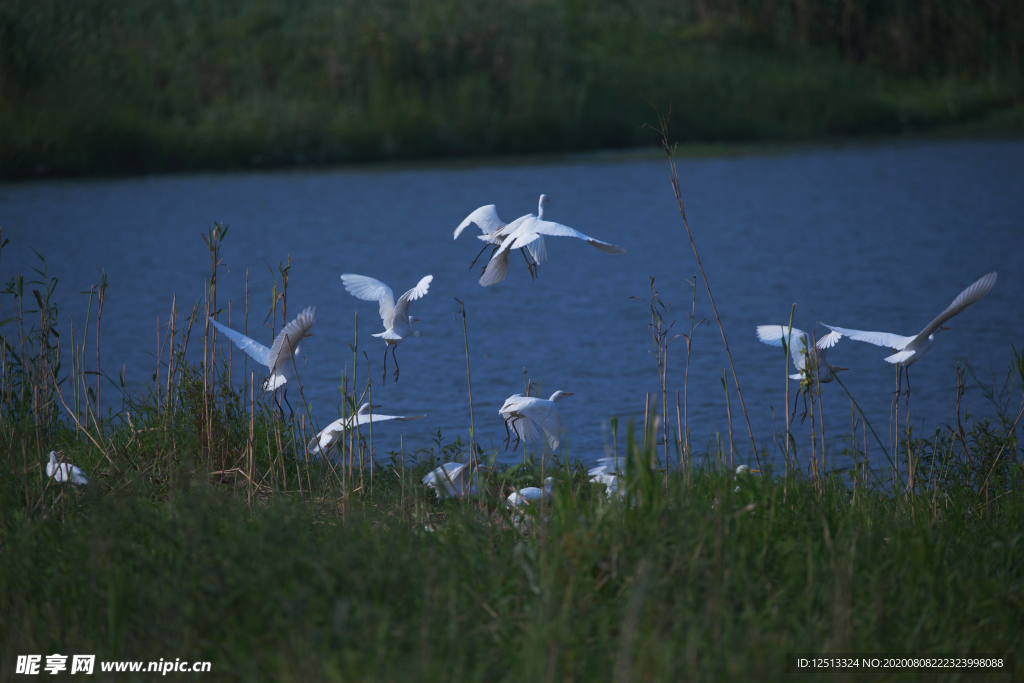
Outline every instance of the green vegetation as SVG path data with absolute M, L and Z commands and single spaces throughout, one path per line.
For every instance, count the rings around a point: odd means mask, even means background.
M 0 13 L 0 178 L 45 174 L 120 173 L 426 157 L 570 151 L 651 144 L 656 138 L 641 126 L 654 119 L 645 97 L 663 108 L 673 103 L 673 138 L 685 141 L 720 142 L 793 141 L 833 136 L 890 135 L 954 125 L 975 132 L 1024 130 L 1024 5 L 980 0 L 722 0 L 649 0 L 642 2 L 558 0 L 466 1 L 236 0 L 229 2 L 138 0 L 3 0 Z
M 1016 356 L 1003 385 L 987 389 L 1000 417 L 993 422 L 963 418 L 952 430 L 902 441 L 900 474 L 875 479 L 855 436 L 843 446 L 858 466 L 828 475 L 806 461 L 760 476 L 732 476 L 723 451 L 692 455 L 677 436 L 670 468 L 651 467 L 663 454 L 654 418 L 645 433 L 627 428 L 625 500 L 608 500 L 580 466 L 559 459 L 482 472 L 484 494 L 477 499 L 436 501 L 418 481 L 432 465 L 468 455 L 461 439 L 414 453 L 373 454 L 373 435 L 365 429 L 342 444 L 340 467 L 309 460 L 302 448 L 312 432 L 308 411 L 286 420 L 271 403 L 230 383 L 231 366 L 204 341 L 203 313 L 216 310 L 216 277 L 211 275 L 205 301 L 167 324 L 160 368 L 146 391 L 132 395 L 91 361 L 101 333 L 102 281 L 88 319 L 63 332 L 57 329 L 53 281 L 42 263 L 36 274 L 12 277 L 0 302 L 4 315 L 0 387 L 0 678 L 11 678 L 17 654 L 96 654 L 100 659 L 211 661 L 216 680 L 448 680 L 452 681 L 782 679 L 788 653 L 932 653 L 1015 654 L 1014 671 L 982 678 L 1008 681 L 1024 667 L 1024 502 L 1019 493 L 1024 477 L 1017 396 L 1024 385 L 1024 357 Z M 550 475 L 559 480 L 554 496 L 517 529 L 500 496 Z M 52 448 L 93 478 L 80 490 L 45 478 L 46 453 Z M 356 407 L 366 386 L 357 346 L 344 376 L 345 412 Z M 214 276 L 225 231 L 218 227 L 207 233 Z M 288 268 L 281 267 L 280 314 L 286 320 Z M 201 365 L 184 361 L 190 340 L 204 349 Z M 917 674 L 889 673 L 870 680 L 919 679 Z M 653 330 L 657 337 L 659 303 L 652 293 Z M 970 679 L 960 672 L 946 672 L 936 680 Z M 831 680 L 830 673 L 801 675 L 802 680 Z

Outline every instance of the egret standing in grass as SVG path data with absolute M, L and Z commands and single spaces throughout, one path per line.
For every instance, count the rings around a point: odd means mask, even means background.
M 496 206 L 492 204 L 480 207 L 467 216 L 454 231 L 454 239 L 458 238 L 462 231 L 471 224 L 477 225 L 482 232 L 477 238 L 485 242 L 484 246 L 470 265 L 470 271 L 488 246 L 493 246 L 492 257 L 506 237 L 506 224 L 497 215 Z M 532 278 L 536 277 L 536 264 L 538 260 L 538 254 L 545 253 L 545 247 L 542 235 L 531 243 L 520 249 L 527 263 Z M 526 255 L 526 251 L 530 252 L 533 262 Z
M 499 411 L 504 420 L 508 436 L 505 443 L 507 448 L 511 438 L 510 426 L 517 438 L 514 451 L 521 439 L 529 444 L 540 440 L 542 431 L 553 453 L 559 447 L 561 427 L 559 414 L 555 403 L 564 397 L 574 395 L 572 392 L 555 391 L 548 400 L 516 394 L 509 397 Z
M 342 274 L 341 278 L 347 291 L 357 298 L 368 301 L 377 301 L 379 305 L 379 312 L 385 328 L 384 332 L 371 335 L 385 340 L 384 365 L 382 384 L 386 381 L 386 360 L 389 347 L 395 364 L 394 380 L 397 384 L 399 370 L 395 350 L 402 341 L 413 332 L 413 323 L 419 321 L 409 314 L 410 303 L 426 295 L 433 275 L 424 276 L 416 286 L 403 294 L 396 304 L 392 289 L 378 280 L 365 276 L 353 274 Z
M 603 252 L 611 254 L 623 254 L 627 251 L 619 246 L 595 239 L 564 225 L 544 220 L 544 205 L 548 200 L 547 196 L 542 194 L 539 201 L 537 217 L 531 214 L 523 217 L 500 229 L 503 238 L 500 245 L 491 258 L 479 282 L 483 286 L 490 286 L 505 279 L 508 268 L 508 257 L 510 250 L 523 248 L 533 244 L 531 251 L 536 261 L 543 261 L 547 259 L 545 242 L 538 240 L 544 236 L 567 236 L 584 240 Z
M 355 414 L 346 418 L 340 418 L 331 423 L 309 442 L 306 451 L 312 455 L 327 455 L 346 432 L 353 428 L 367 424 L 388 421 L 411 421 L 423 419 L 427 415 L 401 416 L 396 416 L 371 413 L 371 409 L 381 407 L 364 402 Z
M 959 294 L 948 307 L 933 320 L 917 335 L 905 336 L 884 332 L 864 331 L 824 325 L 833 331 L 821 339 L 816 346 L 822 350 L 832 347 L 844 336 L 855 340 L 893 349 L 895 353 L 883 359 L 899 366 L 897 394 L 901 391 L 900 382 L 901 374 L 906 372 L 908 381 L 907 396 L 910 392 L 909 367 L 935 345 L 935 334 L 950 329 L 942 325 L 982 298 L 992 289 L 997 279 L 997 272 L 991 272 L 977 280 Z
M 478 495 L 477 471 L 472 466 L 472 462 L 462 463 L 453 461 L 445 463 L 433 470 L 424 477 L 422 482 L 435 490 L 440 498 L 449 497 L 463 498 Z
M 58 462 L 58 455 L 56 451 L 49 452 L 49 462 L 46 468 L 47 476 L 60 483 L 64 483 L 69 482 L 75 485 L 85 485 L 89 483 L 89 478 L 81 469 L 74 465 L 63 462 Z
M 527 487 L 513 491 L 506 499 L 506 505 L 511 508 L 519 508 L 524 507 L 538 501 L 551 498 L 553 494 L 554 479 L 548 476 L 544 481 L 544 488 L 532 487 Z
M 218 322 L 211 317 L 210 322 L 251 358 L 270 370 L 270 375 L 263 385 L 263 390 L 274 392 L 279 388 L 284 387 L 283 392 L 285 403 L 291 407 L 287 399 L 287 382 L 293 377 L 295 359 L 299 352 L 300 343 L 310 335 L 315 318 L 315 307 L 307 307 L 280 331 L 269 348 L 242 334 Z M 279 402 L 278 407 L 283 412 Z

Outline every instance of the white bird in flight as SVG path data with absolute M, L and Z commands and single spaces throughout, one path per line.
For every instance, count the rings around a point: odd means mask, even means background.
M 368 403 L 363 403 L 355 414 L 346 418 L 340 418 L 331 423 L 309 442 L 307 450 L 311 455 L 327 455 L 333 448 L 342 436 L 350 429 L 371 423 L 390 421 L 411 421 L 423 419 L 427 415 L 401 416 L 384 415 L 369 412 L 371 409 L 381 407 Z
M 506 505 L 511 508 L 524 507 L 538 501 L 545 499 L 550 499 L 553 495 L 554 478 L 548 476 L 544 481 L 544 488 L 532 487 L 526 487 L 512 492 L 506 499 Z
M 905 336 L 885 332 L 863 331 L 824 325 L 833 331 L 822 338 L 817 344 L 819 349 L 832 348 L 844 335 L 855 340 L 893 349 L 895 353 L 885 358 L 886 362 L 898 364 L 902 372 L 919 359 L 934 346 L 936 333 L 950 328 L 941 326 L 947 321 L 957 315 L 982 298 L 992 289 L 997 279 L 997 272 L 991 272 L 980 278 L 960 293 L 947 308 L 933 320 L 917 335 Z M 909 373 L 908 376 L 908 395 L 909 393 Z
M 452 461 L 444 463 L 430 472 L 423 478 L 422 483 L 434 489 L 439 497 L 454 497 L 461 498 L 478 495 L 477 471 L 472 468 L 472 462 L 462 463 Z
M 801 330 L 784 325 L 761 325 L 756 328 L 757 338 L 763 343 L 777 347 L 782 347 L 784 342 L 788 346 L 791 358 L 797 372 L 789 375 L 790 379 L 799 380 L 806 380 L 817 374 L 819 382 L 824 384 L 833 381 L 836 373 L 847 370 L 847 368 L 835 367 L 829 365 L 826 360 L 826 352 L 824 348 L 816 348 L 812 343 L 810 336 Z M 810 372 L 808 372 L 808 361 L 810 361 Z M 816 368 L 819 372 L 815 373 Z
M 315 317 L 315 307 L 307 307 L 278 333 L 273 342 L 272 346 L 268 348 L 245 335 L 219 323 L 211 317 L 210 322 L 253 360 L 269 369 L 270 375 L 263 385 L 263 390 L 273 392 L 284 385 L 284 397 L 287 404 L 287 382 L 293 377 L 294 361 L 299 352 L 299 345 L 306 337 L 310 336 Z
M 395 364 L 394 380 L 398 381 L 399 369 L 395 352 L 397 345 L 413 332 L 413 323 L 419 320 L 409 314 L 410 303 L 425 296 L 432 280 L 432 275 L 424 276 L 416 286 L 403 294 L 396 304 L 392 289 L 378 280 L 365 276 L 353 274 L 342 274 L 341 278 L 348 292 L 359 299 L 379 302 L 379 311 L 385 328 L 384 332 L 371 335 L 384 339 L 386 344 L 384 355 L 384 370 L 382 376 L 382 385 L 386 378 L 386 360 L 389 347 Z
M 506 400 L 499 413 L 503 417 L 508 435 L 506 442 L 506 449 L 512 435 L 508 432 L 510 425 L 517 438 L 515 448 L 522 439 L 529 444 L 540 440 L 542 431 L 547 440 L 553 453 L 559 447 L 561 426 L 559 414 L 555 403 L 564 397 L 575 394 L 559 390 L 553 393 L 548 400 L 516 394 Z
M 466 217 L 454 231 L 454 239 L 457 239 L 464 229 L 472 224 L 476 224 L 483 233 L 477 237 L 486 244 L 474 259 L 469 267 L 470 271 L 488 246 L 492 246 L 495 252 L 507 236 L 503 230 L 507 224 L 502 221 L 497 214 L 496 205 L 491 204 L 479 207 Z M 532 279 L 536 276 L 536 264 L 539 260 L 538 255 L 547 253 L 542 235 L 531 243 L 520 249 L 527 263 Z M 525 251 L 529 251 L 533 259 L 533 263 L 526 255 Z
M 49 452 L 49 462 L 46 468 L 47 476 L 61 483 L 69 482 L 75 485 L 85 485 L 89 483 L 89 478 L 81 469 L 68 463 L 58 463 L 58 455 L 56 451 Z
M 483 286 L 489 286 L 501 281 L 507 276 L 508 264 L 508 256 L 511 249 L 519 249 L 533 244 L 542 236 L 568 236 L 584 240 L 603 252 L 611 254 L 623 254 L 627 251 L 619 246 L 595 239 L 564 225 L 544 220 L 544 205 L 548 200 L 547 195 L 541 194 L 539 201 L 537 217 L 532 214 L 524 216 L 501 228 L 499 232 L 503 237 L 500 245 L 491 258 L 479 282 Z M 540 241 L 531 252 L 537 262 L 547 260 L 546 245 Z

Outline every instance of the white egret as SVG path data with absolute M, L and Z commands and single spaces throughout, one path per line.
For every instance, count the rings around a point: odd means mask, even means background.
M 506 505 L 511 508 L 521 508 L 543 499 L 550 499 L 553 495 L 554 478 L 548 476 L 544 481 L 544 488 L 532 487 L 526 487 L 512 492 L 506 499 Z
M 826 352 L 824 348 L 816 348 L 812 343 L 810 336 L 801 330 L 784 325 L 761 325 L 756 328 L 757 337 L 762 343 L 781 348 L 785 342 L 789 348 L 791 358 L 797 372 L 789 375 L 790 379 L 799 380 L 806 380 L 815 375 L 815 370 L 821 370 L 817 373 L 819 382 L 824 384 L 833 381 L 836 373 L 847 370 L 847 368 L 835 367 L 829 365 L 826 360 Z
M 492 256 L 479 281 L 482 286 L 489 286 L 501 281 L 507 276 L 508 256 L 511 249 L 519 249 L 532 244 L 543 236 L 568 236 L 584 240 L 603 252 L 611 254 L 623 254 L 627 251 L 619 246 L 595 239 L 564 225 L 544 220 L 544 203 L 548 201 L 547 195 L 541 194 L 539 201 L 537 216 L 527 215 L 500 229 L 503 238 L 499 247 Z M 531 253 L 538 262 L 546 260 L 546 246 L 541 241 Z
M 530 443 L 540 441 L 541 435 L 537 428 L 546 436 L 553 453 L 559 447 L 561 426 L 559 414 L 555 403 L 564 397 L 574 395 L 572 392 L 555 391 L 548 400 L 516 394 L 507 399 L 498 413 L 504 418 L 508 437 L 505 444 L 507 449 L 511 436 L 508 432 L 510 424 L 517 437 L 516 449 L 521 439 Z
M 504 229 L 507 225 L 497 215 L 496 206 L 492 204 L 480 207 L 467 216 L 454 231 L 454 239 L 458 238 L 462 231 L 471 224 L 477 225 L 483 233 L 477 237 L 486 243 L 470 265 L 470 271 L 484 251 L 491 245 L 496 251 L 506 237 Z M 527 263 L 532 279 L 536 276 L 536 264 L 539 254 L 546 253 L 543 236 L 539 236 L 536 240 L 520 249 Z M 529 251 L 533 258 L 533 262 L 527 257 L 525 251 Z
M 624 482 L 625 474 L 623 470 L 624 458 L 605 457 L 598 460 L 598 465 L 588 470 L 588 475 L 592 483 L 603 484 L 606 488 L 606 495 L 610 500 L 616 493 L 621 499 L 626 493 L 619 486 Z
M 270 370 L 270 375 L 263 385 L 263 390 L 274 392 L 283 385 L 285 402 L 291 407 L 287 400 L 287 382 L 292 378 L 295 359 L 299 352 L 300 343 L 310 335 L 315 318 L 315 307 L 307 307 L 292 321 L 282 328 L 269 348 L 244 335 L 218 322 L 211 317 L 210 322 L 251 358 Z
M 401 416 L 384 415 L 368 412 L 373 408 L 381 407 L 368 403 L 363 403 L 355 414 L 346 418 L 340 418 L 331 423 L 309 442 L 306 450 L 312 455 L 327 455 L 333 448 L 341 437 L 352 428 L 371 423 L 390 421 L 411 421 L 423 419 L 427 415 Z
M 991 272 L 980 278 L 960 293 L 949 306 L 916 335 L 906 336 L 883 332 L 863 331 L 824 325 L 833 331 L 818 341 L 818 349 L 832 348 L 844 335 L 855 340 L 893 349 L 895 353 L 885 358 L 887 362 L 897 364 L 902 372 L 907 372 L 909 393 L 909 366 L 918 360 L 934 346 L 936 333 L 950 329 L 942 325 L 982 298 L 992 289 L 997 279 L 997 272 Z M 900 391 L 898 375 L 898 392 Z
M 445 463 L 431 471 L 423 478 L 422 483 L 434 489 L 440 498 L 453 497 L 461 498 L 478 495 L 478 488 L 477 473 L 472 467 L 472 462 L 462 463 L 452 461 Z
M 341 278 L 347 291 L 357 298 L 368 301 L 377 301 L 379 305 L 379 312 L 385 328 L 384 332 L 371 335 L 384 339 L 386 344 L 384 355 L 384 370 L 382 374 L 382 385 L 386 379 L 386 360 L 389 347 L 395 364 L 394 380 L 397 384 L 399 370 L 395 350 L 404 338 L 412 334 L 413 323 L 419 321 L 409 314 L 410 303 L 426 295 L 433 275 L 424 276 L 416 286 L 403 294 L 396 304 L 392 289 L 378 280 L 365 276 L 353 274 L 342 274 Z
M 56 451 L 49 452 L 49 462 L 46 468 L 47 476 L 61 483 L 69 482 L 75 485 L 85 485 L 89 483 L 89 478 L 79 467 L 63 462 L 58 463 L 58 455 Z

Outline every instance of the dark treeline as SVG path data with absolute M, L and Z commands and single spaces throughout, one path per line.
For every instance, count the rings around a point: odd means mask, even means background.
M 133 172 L 170 169 L 594 149 L 646 144 L 654 138 L 641 124 L 654 118 L 645 97 L 661 107 L 673 106 L 674 137 L 685 141 L 790 140 L 839 135 L 892 134 L 979 119 L 1008 108 L 1019 125 L 1024 36 L 1024 5 L 981 0 L 650 0 L 646 2 L 385 0 L 381 2 L 250 0 L 223 2 L 135 0 L 0 0 L 0 178 L 50 173 Z

